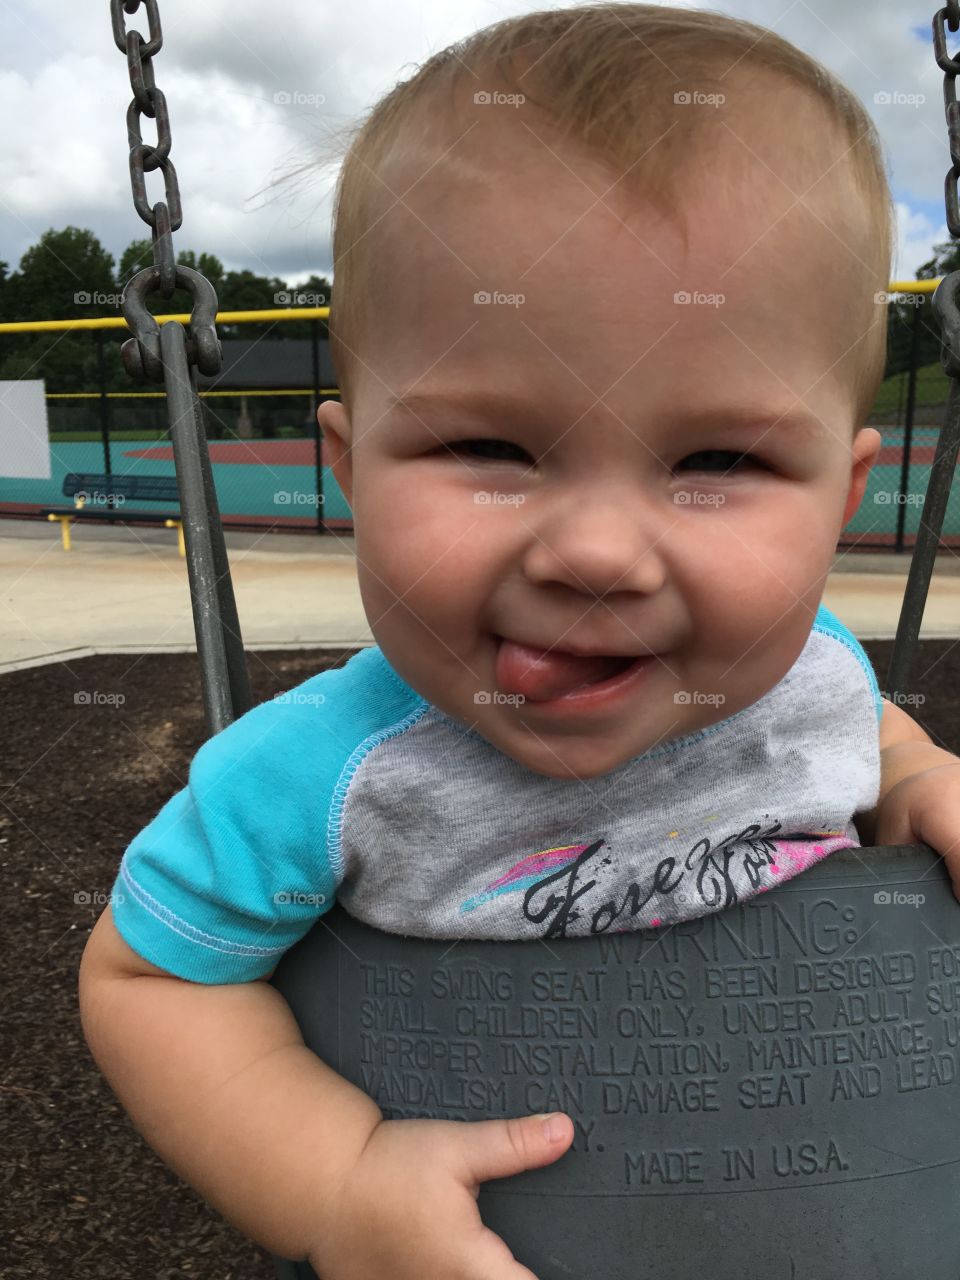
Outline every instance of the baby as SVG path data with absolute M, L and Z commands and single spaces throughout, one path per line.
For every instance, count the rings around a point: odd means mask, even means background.
M 437 55 L 378 104 L 351 147 L 338 184 L 331 341 L 343 399 L 318 410 L 332 469 L 354 512 L 360 592 L 376 645 L 246 715 L 199 749 L 184 787 L 131 843 L 80 969 L 82 1023 L 95 1058 L 139 1129 L 166 1161 L 239 1228 L 279 1255 L 308 1260 L 324 1280 L 531 1280 L 476 1212 L 478 1184 L 555 1161 L 574 1133 L 567 1116 L 459 1122 L 385 1119 L 375 1103 L 307 1050 L 284 999 L 263 979 L 337 898 L 356 917 L 389 932 L 444 938 L 545 938 L 668 926 L 762 893 L 840 847 L 923 840 L 960 863 L 960 762 L 886 699 L 856 638 L 819 603 L 840 532 L 858 508 L 882 439 L 863 424 L 881 380 L 893 215 L 878 139 L 860 103 L 819 64 L 763 28 L 696 10 L 625 4 L 548 10 L 504 21 Z

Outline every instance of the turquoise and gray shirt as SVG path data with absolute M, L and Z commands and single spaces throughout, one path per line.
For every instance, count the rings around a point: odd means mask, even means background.
M 350 914 L 383 931 L 429 938 L 544 939 L 655 928 L 724 909 L 786 881 L 837 849 L 860 845 L 852 815 L 872 808 L 879 798 L 881 697 L 871 662 L 851 632 L 821 605 L 805 647 L 789 672 L 758 701 L 724 720 L 638 756 L 599 778 L 583 781 L 548 778 L 523 766 L 425 700 L 396 673 L 375 645 L 252 710 L 201 746 L 190 764 L 189 781 L 129 843 L 110 898 L 116 927 L 135 952 L 174 975 L 202 983 L 236 983 L 262 977 L 337 900 Z

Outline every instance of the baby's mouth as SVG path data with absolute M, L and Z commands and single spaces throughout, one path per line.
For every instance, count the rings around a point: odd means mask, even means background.
M 557 649 L 544 650 L 500 637 L 495 663 L 495 675 L 498 688 L 504 693 L 517 694 L 532 702 L 549 700 L 565 696 L 585 686 L 599 683 L 621 673 L 635 663 L 638 655 L 601 655 L 579 656 Z

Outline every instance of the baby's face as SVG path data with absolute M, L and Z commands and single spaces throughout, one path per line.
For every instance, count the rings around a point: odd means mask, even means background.
M 875 430 L 854 431 L 848 291 L 865 289 L 866 267 L 837 242 L 840 214 L 828 194 L 795 202 L 830 162 L 807 174 L 784 167 L 782 147 L 761 153 L 790 181 L 792 192 L 756 162 L 737 202 L 711 201 L 711 182 L 703 174 L 685 248 L 679 228 L 610 190 L 611 173 L 551 141 L 549 150 L 503 107 L 486 106 L 487 119 L 431 169 L 429 159 L 396 165 L 388 178 L 395 202 L 375 232 L 379 269 L 351 421 L 335 402 L 319 410 L 333 467 L 354 514 L 360 590 L 373 635 L 393 668 L 425 698 L 522 764 L 545 776 L 588 779 L 606 773 L 634 756 L 732 715 L 761 697 L 788 672 L 807 640 L 840 531 L 856 509 L 881 439 Z M 495 669 L 503 637 L 542 649 L 653 657 L 615 697 L 540 701 L 503 697 Z

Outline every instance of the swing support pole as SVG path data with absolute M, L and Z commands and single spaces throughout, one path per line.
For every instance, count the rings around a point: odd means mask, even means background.
M 135 209 L 152 231 L 154 264 L 132 277 L 124 290 L 121 309 L 133 336 L 121 345 L 124 366 L 132 378 L 164 383 L 179 495 L 193 617 L 199 657 L 203 703 L 209 736 L 215 735 L 248 709 L 252 702 L 236 605 L 211 469 L 202 407 L 197 388 L 197 372 L 212 376 L 221 370 L 222 352 L 215 326 L 218 299 L 211 283 L 200 273 L 176 264 L 171 235 L 183 222 L 177 175 L 169 156 L 172 139 L 165 97 L 155 83 L 152 58 L 161 49 L 163 37 L 156 0 L 110 0 L 115 44 L 126 54 L 133 98 L 127 110 L 130 173 Z M 147 307 L 147 298 L 158 291 L 167 300 L 178 287 L 188 290 L 192 300 L 189 333 L 176 321 L 160 326 Z M 146 173 L 158 169 L 163 173 L 165 199 L 150 206 L 146 194 Z M 149 36 L 125 28 L 124 14 L 134 14 L 145 4 Z M 156 120 L 157 144 L 143 143 L 141 116 Z
M 941 362 L 945 375 L 951 379 L 944 423 L 941 427 L 920 519 L 886 683 L 887 696 L 896 703 L 907 692 L 911 669 L 960 448 L 960 307 L 958 303 L 960 271 L 951 272 L 940 281 L 931 302 L 941 326 Z M 960 0 L 947 0 L 946 5 L 933 15 L 932 29 L 935 60 L 944 73 L 943 90 L 951 165 L 945 176 L 945 203 L 947 228 L 955 241 L 960 237 L 960 201 L 957 184 L 960 177 L 960 112 L 955 83 L 960 61 L 948 55 L 946 29 L 955 32 L 960 28 Z

